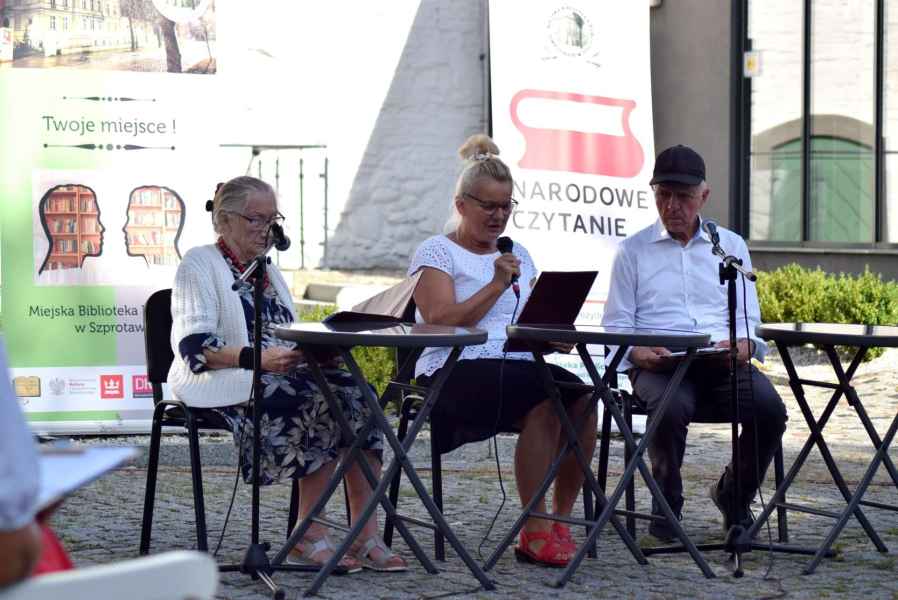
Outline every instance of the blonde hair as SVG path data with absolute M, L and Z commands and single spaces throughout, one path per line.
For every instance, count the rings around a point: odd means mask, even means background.
M 451 215 L 444 227 L 444 234 L 455 230 L 460 222 L 461 217 L 455 205 L 455 200 L 470 192 L 480 180 L 486 178 L 499 182 L 513 184 L 513 178 L 509 168 L 499 157 L 499 148 L 488 135 L 480 133 L 470 136 L 457 151 L 464 162 L 461 172 L 458 177 L 451 205 Z
M 218 186 L 211 206 L 213 227 L 216 233 L 221 233 L 222 216 L 226 213 L 242 213 L 250 196 L 254 194 L 264 194 L 276 199 L 275 191 L 268 183 L 257 178 L 249 176 L 238 176 Z

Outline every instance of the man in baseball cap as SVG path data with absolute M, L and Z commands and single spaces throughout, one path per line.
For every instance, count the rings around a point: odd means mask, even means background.
M 701 210 L 710 196 L 704 160 L 694 149 L 678 144 L 658 154 L 651 181 L 659 217 L 655 223 L 620 242 L 613 265 L 609 292 L 602 323 L 608 326 L 689 330 L 711 334 L 711 341 L 717 348 L 729 348 L 726 286 L 719 285 L 718 272 L 719 258 L 712 253 L 713 244 L 708 233 L 702 230 Z M 762 361 L 768 346 L 754 334 L 761 316 L 754 282 L 745 281 L 745 294 L 738 294 L 737 329 L 739 401 L 742 432 L 739 438 L 740 464 L 727 466 L 719 480 L 711 487 L 710 496 L 723 515 L 724 530 L 737 523 L 744 526 L 751 524 L 749 506 L 780 444 L 787 418 L 785 406 L 768 379 L 751 364 L 751 357 Z M 693 362 L 664 413 L 656 416 L 662 420 L 649 447 L 652 472 L 675 516 L 680 514 L 684 503 L 681 469 L 690 421 L 731 419 L 728 352 Z M 632 347 L 618 368 L 627 372 L 635 392 L 653 417 L 678 361 L 669 347 Z M 718 226 L 719 243 L 725 251 L 743 259 L 745 268 L 752 270 L 746 242 L 736 233 Z M 679 525 L 663 519 L 650 522 L 649 533 L 665 542 L 683 534 Z M 660 517 L 664 513 L 654 499 L 652 513 Z M 735 494 L 736 472 L 740 482 L 740 497 Z M 748 323 L 741 318 L 744 308 Z

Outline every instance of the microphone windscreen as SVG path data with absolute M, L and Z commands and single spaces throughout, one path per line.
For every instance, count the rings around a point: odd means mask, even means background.
M 498 238 L 496 242 L 497 250 L 501 253 L 511 253 L 513 250 L 513 242 L 510 237 L 504 236 Z
M 284 251 L 288 249 L 291 243 L 289 238 L 285 235 L 282 227 L 279 224 L 275 223 L 271 225 L 270 230 L 275 247 L 279 251 Z

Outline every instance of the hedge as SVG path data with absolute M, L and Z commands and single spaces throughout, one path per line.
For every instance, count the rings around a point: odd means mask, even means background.
M 810 270 L 793 263 L 770 272 L 759 272 L 757 285 L 762 322 L 791 322 L 854 323 L 870 325 L 898 325 L 898 283 L 882 280 L 881 276 L 870 272 L 868 267 L 860 276 L 826 273 L 818 268 Z M 869 351 L 867 355 L 868 359 L 881 355 L 884 349 L 877 348 Z

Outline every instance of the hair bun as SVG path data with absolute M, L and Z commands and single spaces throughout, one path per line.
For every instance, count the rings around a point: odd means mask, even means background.
M 488 158 L 491 155 L 495 156 L 499 155 L 499 148 L 489 136 L 480 132 L 469 137 L 459 149 L 458 152 L 462 159 L 467 160 L 481 159 L 480 157 Z
M 205 210 L 209 212 L 213 212 L 213 200 L 207 200 L 205 204 Z

